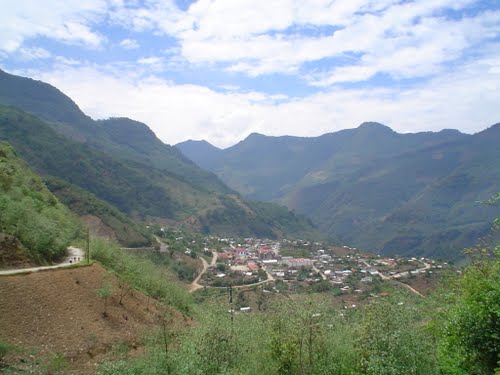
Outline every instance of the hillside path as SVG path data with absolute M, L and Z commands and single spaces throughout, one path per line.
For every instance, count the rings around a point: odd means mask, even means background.
M 362 260 L 363 263 L 370 269 L 370 268 L 376 270 L 381 278 L 386 281 L 390 281 L 395 285 L 401 286 L 402 287 L 420 296 L 421 297 L 425 298 L 425 296 L 423 295 L 418 291 L 409 285 L 398 280 L 396 280 L 397 276 L 407 275 L 408 271 L 403 272 L 389 276 L 384 275 L 381 271 L 379 271 L 373 267 L 373 266 L 366 262 L 367 261 Z M 422 272 L 430 268 L 431 266 L 430 264 L 426 263 L 424 263 L 424 267 L 417 270 L 417 271 Z
M 199 275 L 193 281 L 189 286 L 189 292 L 191 293 L 197 290 L 205 287 L 207 288 L 220 289 L 224 289 L 228 286 L 221 287 L 209 286 L 199 284 L 199 281 L 208 268 L 208 264 L 204 258 L 200 257 L 203 264 L 203 268 Z M 250 284 L 232 286 L 232 288 L 237 289 L 250 288 L 256 286 L 265 284 L 275 280 L 270 272 L 265 268 L 268 277 L 267 279 L 256 283 Z M 217 252 L 212 252 L 213 256 L 211 261 L 210 266 L 215 266 L 217 259 Z
M 209 266 L 208 262 L 202 257 L 198 257 L 201 259 L 203 266 L 202 270 L 189 286 L 189 292 L 193 292 L 204 287 L 203 285 L 199 284 L 200 279 L 207 270 Z M 212 254 L 212 259 L 210 263 L 210 266 L 214 266 L 216 264 L 217 258 L 217 252 L 213 251 Z
M 26 268 L 12 269 L 0 271 L 0 275 L 13 275 L 23 273 L 39 272 L 38 271 L 55 269 L 67 267 L 76 263 L 78 263 L 84 260 L 84 253 L 82 249 L 70 246 L 67 250 L 67 254 L 63 262 L 55 265 L 49 266 L 45 266 Z M 75 261 L 74 259 L 78 259 Z
M 392 280 L 392 282 L 396 285 L 398 285 L 420 296 L 421 297 L 425 298 L 425 296 L 415 289 L 409 285 L 405 283 L 396 280 Z

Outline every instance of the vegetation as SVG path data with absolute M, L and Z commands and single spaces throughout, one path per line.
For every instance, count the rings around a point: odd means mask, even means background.
M 448 307 L 441 330 L 440 354 L 445 360 L 443 366 L 444 370 L 454 374 L 493 374 L 498 365 L 500 350 L 500 253 L 498 253 L 496 259 L 471 266 L 466 270 L 463 277 L 458 281 L 456 289 L 452 296 L 453 300 Z
M 113 118 L 96 122 L 83 113 L 73 101 L 51 85 L 30 79 L 9 74 L 0 70 L 0 138 L 12 144 L 23 158 L 38 172 L 46 176 L 56 177 L 71 185 L 71 193 L 65 185 L 63 193 L 70 199 L 84 200 L 76 204 L 80 209 L 88 199 L 75 190 L 73 186 L 83 189 L 128 215 L 141 219 L 156 217 L 177 221 L 194 229 L 234 235 L 246 235 L 257 236 L 265 232 L 276 236 L 294 233 L 298 230 L 311 236 L 317 234 L 311 225 L 284 209 L 268 208 L 279 215 L 265 213 L 242 200 L 215 175 L 202 169 L 187 158 L 176 148 L 165 144 L 144 124 L 127 118 Z M 133 237 L 128 239 L 122 229 L 116 239 L 139 243 L 144 242 L 143 234 L 135 228 Z M 105 213 L 101 220 L 111 222 L 115 231 L 120 225 L 119 215 Z M 102 214 L 102 207 L 94 204 L 88 207 L 92 214 Z M 232 225 L 228 225 L 233 218 L 239 220 Z M 130 222 L 124 222 L 124 226 L 131 228 Z M 271 217 L 284 223 L 270 221 Z
M 372 251 L 403 256 L 419 255 L 452 260 L 462 257 L 461 249 L 473 245 L 476 239 L 486 234 L 494 213 L 476 202 L 488 198 L 500 185 L 500 123 L 472 136 L 449 130 L 436 133 L 399 134 L 380 124 L 366 123 L 355 129 L 350 129 L 311 138 L 289 137 L 271 137 L 255 134 L 234 146 L 221 150 L 201 142 L 186 142 L 176 146 L 194 161 L 215 173 L 230 186 L 248 198 L 278 202 L 310 217 L 319 229 L 339 242 Z
M 63 180 L 53 177 L 46 177 L 44 180 L 47 186 L 54 195 L 64 204 L 79 216 L 89 215 L 98 217 L 106 227 L 110 228 L 118 241 L 126 247 L 138 247 L 151 245 L 153 239 L 150 232 L 146 229 L 144 225 L 139 225 L 123 213 L 108 203 L 99 199 L 93 194 Z
M 160 267 L 144 257 L 135 256 L 120 249 L 119 246 L 108 241 L 95 238 L 91 242 L 91 257 L 99 262 L 110 271 L 114 272 L 117 276 L 128 284 L 157 300 L 161 300 L 168 305 L 172 306 L 184 313 L 190 313 L 191 305 L 191 297 L 183 287 L 176 282 L 175 276 L 172 275 L 169 270 L 164 267 Z
M 109 364 L 102 369 L 102 374 L 119 374 L 158 373 L 168 367 L 173 374 L 349 374 L 357 373 L 376 374 L 438 374 L 428 334 L 421 327 L 410 306 L 395 307 L 394 301 L 384 301 L 361 314 L 345 313 L 335 310 L 316 297 L 303 300 L 285 300 L 271 304 L 264 314 L 231 314 L 227 312 L 228 305 L 222 308 L 210 303 L 203 307 L 203 315 L 199 317 L 199 324 L 178 336 L 167 358 L 162 356 L 159 338 L 151 343 L 146 358 L 134 361 Z M 383 350 L 387 343 L 393 351 Z M 388 308 L 393 315 L 387 316 Z M 399 296 L 407 301 L 408 297 Z
M 8 353 L 10 351 L 13 349 L 13 346 L 10 344 L 3 341 L 0 341 L 0 368 L 2 367 L 2 363 L 3 359 Z
M 440 328 L 441 339 L 439 349 L 440 354 L 445 360 L 443 366 L 444 370 L 454 374 L 492 374 L 496 369 L 500 371 L 500 242 L 492 247 L 482 243 L 466 251 L 473 262 L 464 272 L 463 276 L 457 280 L 452 293 L 446 295 L 448 299 L 447 309 L 442 318 Z M 493 225 L 492 232 L 493 237 L 500 232 L 500 220 L 496 219 Z M 487 203 L 493 205 L 500 202 L 500 194 L 496 193 Z
M 102 299 L 103 299 L 104 304 L 103 311 L 103 317 L 107 317 L 107 310 L 108 298 L 112 295 L 112 291 L 113 292 L 111 283 L 107 279 L 105 274 L 104 274 L 101 286 L 96 292 L 98 297 Z
M 51 194 L 40 178 L 33 173 L 17 156 L 13 148 L 4 143 L 0 143 L 0 232 L 14 236 L 28 252 L 29 257 L 38 262 L 45 262 L 53 260 L 63 255 L 70 242 L 80 234 L 81 226 L 76 217 Z
M 301 215 L 297 215 L 284 207 L 273 203 L 257 202 L 244 202 L 239 197 L 232 195 L 219 197 L 222 204 L 217 208 L 209 211 L 200 218 L 200 227 L 204 233 L 216 233 L 222 235 L 233 235 L 239 237 L 278 238 L 288 235 L 293 238 L 324 238 L 310 221 Z
M 283 208 L 273 207 L 265 211 L 260 206 L 255 208 L 234 194 L 229 195 L 210 191 L 200 181 L 190 180 L 171 172 L 156 167 L 144 161 L 125 159 L 115 148 L 102 150 L 86 143 L 77 142 L 54 130 L 50 125 L 33 116 L 14 108 L 0 105 L 0 140 L 6 140 L 14 146 L 19 154 L 34 169 L 45 177 L 48 183 L 61 198 L 65 202 L 78 213 L 97 216 L 107 225 L 114 230 L 117 238 L 127 245 L 141 245 L 148 241 L 147 235 L 129 220 L 126 215 L 142 219 L 153 217 L 173 220 L 188 228 L 233 235 L 266 236 L 279 236 L 296 232 L 312 235 L 317 233 L 311 224 Z M 191 171 L 194 167 L 191 162 L 185 161 L 191 165 Z M 173 155 L 179 154 L 176 149 Z

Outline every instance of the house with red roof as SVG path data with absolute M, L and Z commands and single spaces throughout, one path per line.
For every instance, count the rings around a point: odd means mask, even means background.
M 276 257 L 276 253 L 269 245 L 265 245 L 260 248 L 259 247 L 258 253 L 259 259 L 264 260 L 268 260 L 277 258 Z
M 247 264 L 248 269 L 252 272 L 257 272 L 259 268 L 257 264 L 255 262 L 251 261 L 250 260 Z

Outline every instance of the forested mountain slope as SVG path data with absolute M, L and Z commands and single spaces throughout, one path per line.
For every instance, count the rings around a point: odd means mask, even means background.
M 431 255 L 449 258 L 460 257 L 460 249 L 471 244 L 487 232 L 494 213 L 477 202 L 488 198 L 500 185 L 500 149 L 499 124 L 475 135 L 467 135 L 454 130 L 446 130 L 436 133 L 399 134 L 378 123 L 364 123 L 360 127 L 312 138 L 288 137 L 270 137 L 254 134 L 236 145 L 224 150 L 212 149 L 204 156 L 207 146 L 199 147 L 199 143 L 188 141 L 176 146 L 194 161 L 216 173 L 232 187 L 249 196 L 278 202 L 307 215 L 325 232 L 344 243 L 386 253 Z
M 232 192 L 213 174 L 202 170 L 186 158 L 173 147 L 162 142 L 155 135 L 145 124 L 125 118 L 114 118 L 106 120 L 95 121 L 83 113 L 73 101 L 56 88 L 46 83 L 28 78 L 12 75 L 0 70 L 0 103 L 13 106 L 38 117 L 48 124 L 57 131 L 77 142 L 107 153 L 120 160 L 142 163 L 154 167 L 189 183 L 197 185 L 205 190 L 226 193 Z
M 223 230 L 222 234 L 274 237 L 286 234 L 291 235 L 315 236 L 317 232 L 307 220 L 277 206 L 268 206 L 266 210 L 253 209 L 255 205 L 245 202 L 212 173 L 202 170 L 175 148 L 162 143 L 146 125 L 132 120 L 123 118 L 95 121 L 83 114 L 73 101 L 52 86 L 26 78 L 14 76 L 0 71 L 0 102 L 9 103 L 11 107 L 0 105 L 0 138 L 11 143 L 29 164 L 45 177 L 56 177 L 59 183 L 51 184 L 66 202 L 80 214 L 95 214 L 116 232 L 125 232 L 117 227 L 119 223 L 130 226 L 118 212 L 111 213 L 101 203 L 106 202 L 130 217 L 141 220 L 155 220 L 206 232 Z M 145 243 L 146 238 L 136 226 L 133 234 L 127 238 L 120 238 L 128 244 Z M 284 218 L 284 222 L 277 222 L 269 218 Z M 92 194 L 84 196 L 82 190 Z M 85 206 L 83 201 L 94 203 Z M 61 189 L 61 180 L 66 185 Z M 87 212 L 81 212 L 84 205 Z M 74 202 L 76 195 L 80 201 Z

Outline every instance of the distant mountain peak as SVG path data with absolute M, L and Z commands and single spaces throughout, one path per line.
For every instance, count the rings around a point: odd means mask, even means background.
M 245 140 L 254 139 L 259 138 L 266 137 L 266 135 L 260 133 L 254 132 L 251 133 L 247 136 Z
M 444 134 L 464 134 L 459 131 L 460 130 L 454 129 L 443 129 L 437 133 Z
M 218 147 L 205 140 L 194 140 L 191 139 L 184 141 L 177 144 L 174 146 L 180 149 L 186 148 L 197 147 L 201 147 L 206 150 L 221 150 Z
M 105 120 L 98 120 L 99 123 L 105 126 L 111 127 L 113 126 L 118 128 L 124 131 L 139 131 L 147 133 L 155 137 L 154 132 L 145 124 L 141 122 L 125 117 L 111 117 Z
M 359 125 L 358 129 L 365 129 L 383 131 L 388 131 L 393 132 L 393 130 L 389 127 L 380 123 L 376 122 L 364 122 L 360 125 Z
M 494 124 L 482 131 L 475 134 L 475 135 L 484 136 L 493 136 L 498 137 L 500 134 L 500 123 L 495 123 L 497 124 Z

